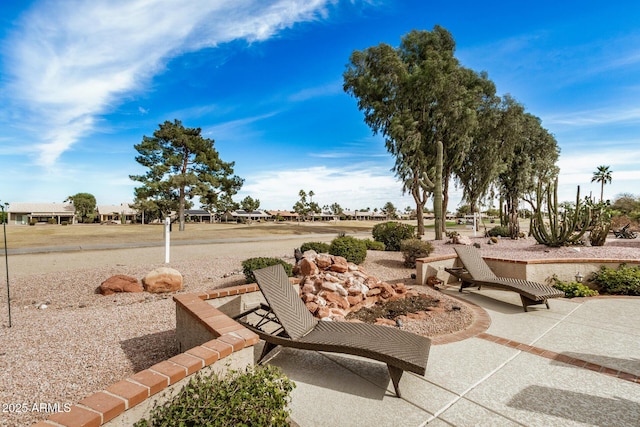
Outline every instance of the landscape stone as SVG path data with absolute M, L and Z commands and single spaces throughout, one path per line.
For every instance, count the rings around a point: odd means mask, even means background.
M 128 292 L 135 293 L 144 291 L 137 278 L 125 275 L 114 275 L 102 282 L 98 289 L 98 293 L 105 295 L 111 295 L 115 293 Z
M 144 277 L 142 281 L 145 291 L 152 293 L 162 293 L 180 291 L 183 287 L 183 278 L 180 272 L 174 269 L 167 267 L 160 267 L 150 272 Z

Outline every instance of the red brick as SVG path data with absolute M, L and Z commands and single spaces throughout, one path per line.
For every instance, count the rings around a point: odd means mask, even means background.
M 586 363 L 584 367 L 585 368 L 599 373 L 602 368 L 602 366 L 598 364 L 590 363 Z
M 169 379 L 163 375 L 153 372 L 149 370 L 144 370 L 130 377 L 130 379 L 148 387 L 149 387 L 149 395 L 153 395 L 167 387 L 169 383 Z
M 629 373 L 623 372 L 619 372 L 618 377 L 618 378 L 629 381 L 633 382 L 637 382 L 635 381 L 639 378 L 637 376 Z
M 144 401 L 150 394 L 148 388 L 143 386 L 126 380 L 121 380 L 105 390 L 115 395 L 123 397 L 127 401 L 126 410 Z
M 204 366 L 203 360 L 198 357 L 193 356 L 189 354 L 183 353 L 169 359 L 169 361 L 179 364 L 187 369 L 187 375 L 191 375 L 192 373 L 196 372 Z
M 243 328 L 233 333 L 241 337 L 245 342 L 245 347 L 248 346 L 255 345 L 259 340 L 259 336 L 255 333 L 245 328 Z
M 205 367 L 215 362 L 221 358 L 219 352 L 211 349 L 200 346 L 189 349 L 186 353 L 202 359 Z
M 99 392 L 85 398 L 78 403 L 88 407 L 98 412 L 102 413 L 102 423 L 105 423 L 119 415 L 125 411 L 126 407 L 124 400 L 113 396 L 103 392 Z
M 220 359 L 224 358 L 230 355 L 234 351 L 231 345 L 215 339 L 207 342 L 207 343 L 202 344 L 202 348 L 203 347 L 216 351 L 220 355 Z
M 173 384 L 186 377 L 186 368 L 180 365 L 168 361 L 164 361 L 150 367 L 149 369 L 169 377 L 169 384 Z
M 245 347 L 245 341 L 241 338 L 234 336 L 230 334 L 224 334 L 219 337 L 218 340 L 222 341 L 231 345 L 232 345 L 234 353 L 236 351 L 238 351 Z
M 617 376 L 619 372 L 618 370 L 606 367 L 604 367 L 599 371 L 604 374 L 612 376 L 617 377 Z
M 69 412 L 61 412 L 53 414 L 47 419 L 67 427 L 99 427 L 101 424 L 101 416 L 96 412 L 73 405 L 71 407 Z

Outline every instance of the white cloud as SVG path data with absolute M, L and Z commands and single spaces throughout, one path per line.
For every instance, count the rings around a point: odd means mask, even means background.
M 640 119 L 640 108 L 621 105 L 614 108 L 602 108 L 590 110 L 577 111 L 552 115 L 548 115 L 544 117 L 544 121 L 545 125 L 550 125 L 581 126 L 596 126 L 612 124 L 631 123 L 637 123 Z
M 408 195 L 403 196 L 401 192 L 401 185 L 389 171 L 385 170 L 364 167 L 360 166 L 347 169 L 338 169 L 325 166 L 287 170 L 276 170 L 253 175 L 247 179 L 240 194 L 234 198 L 238 201 L 248 195 L 261 201 L 261 207 L 268 209 L 290 210 L 299 198 L 298 194 L 300 190 L 315 192 L 313 200 L 321 206 L 338 203 L 345 209 L 380 208 L 387 202 L 391 201 L 397 208 L 402 209 L 407 206 L 415 206 L 412 197 Z
M 19 25 L 8 41 L 8 86 L 6 90 L 13 108 L 19 111 L 25 128 L 37 135 L 43 135 L 42 142 L 35 147 L 39 163 L 50 166 L 81 137 L 94 130 L 96 116 L 109 111 L 123 94 L 141 90 L 151 77 L 162 71 L 167 60 L 185 53 L 239 39 L 253 42 L 265 40 L 298 22 L 314 20 L 327 16 L 326 6 L 333 0 L 283 0 L 267 2 L 256 0 L 191 0 L 187 2 L 176 0 L 134 0 L 112 1 L 85 0 L 73 2 L 42 1 L 21 18 Z

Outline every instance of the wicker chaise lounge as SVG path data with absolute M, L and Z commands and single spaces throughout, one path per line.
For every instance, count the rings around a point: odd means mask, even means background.
M 452 268 L 446 268 L 445 270 L 461 281 L 460 291 L 467 287 L 477 286 L 479 290 L 484 286 L 517 292 L 520 296 L 524 310 L 527 313 L 529 305 L 545 304 L 549 309 L 548 298 L 565 297 L 564 292 L 550 286 L 536 282 L 525 280 L 510 278 L 496 276 L 481 256 L 477 248 L 469 246 L 457 246 L 454 248 L 457 253 L 459 259 L 462 263 L 464 267 Z
M 256 333 L 266 342 L 258 363 L 260 363 L 271 350 L 278 346 L 283 346 L 301 349 L 357 355 L 386 363 L 395 389 L 396 397 L 400 397 L 399 382 L 404 371 L 409 371 L 421 375 L 425 374 L 427 361 L 431 342 L 428 338 L 390 327 L 367 324 L 335 321 L 320 321 L 311 314 L 290 282 L 283 267 L 280 264 L 254 271 L 257 283 L 268 305 L 263 305 L 236 316 L 237 320 Z

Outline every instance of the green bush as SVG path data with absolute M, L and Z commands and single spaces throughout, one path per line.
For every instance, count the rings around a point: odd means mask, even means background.
M 509 229 L 508 226 L 495 226 L 487 231 L 488 238 L 489 237 L 510 237 Z
M 416 266 L 416 259 L 429 256 L 432 251 L 434 250 L 433 246 L 430 242 L 424 241 L 416 238 L 412 238 L 401 241 L 400 250 L 404 257 L 404 263 L 405 267 L 410 267 L 412 268 Z
M 382 242 L 385 246 L 385 251 L 400 251 L 400 241 L 415 237 L 415 227 L 411 225 L 392 221 L 387 222 L 375 225 L 372 230 L 372 234 L 375 241 Z
M 134 427 L 168 426 L 221 426 L 277 426 L 288 427 L 290 393 L 296 385 L 283 374 L 279 368 L 271 365 L 250 367 L 243 372 L 231 370 L 223 379 L 214 374 L 210 376 L 197 375 L 188 382 L 172 400 L 153 408 L 149 420 L 143 419 L 134 424 Z
M 57 224 L 57 220 L 54 218 L 50 218 L 47 220 L 48 224 Z
M 330 246 L 328 243 L 320 242 L 306 242 L 306 243 L 301 244 L 300 251 L 304 253 L 308 250 L 313 250 L 318 253 L 328 253 L 329 251 Z
M 594 272 L 591 280 L 595 282 L 600 288 L 600 292 L 604 294 L 627 295 L 640 296 L 640 266 L 629 267 L 622 263 L 617 270 L 602 266 L 599 271 Z
M 330 245 L 329 252 L 332 255 L 344 257 L 346 260 L 355 264 L 361 264 L 365 260 L 367 252 L 367 248 L 366 244 L 363 240 L 357 239 L 351 236 L 344 236 L 333 239 Z
M 276 258 L 260 257 L 250 258 L 242 262 L 243 273 L 244 273 L 246 279 L 246 283 L 255 283 L 256 281 L 253 271 L 259 269 L 279 264 L 283 265 L 284 268 L 288 276 L 291 277 L 292 275 L 293 266 L 290 264 L 280 259 Z
M 598 291 L 590 289 L 589 287 L 581 283 L 577 282 L 563 282 L 559 280 L 554 276 L 552 280 L 552 285 L 553 287 L 562 291 L 565 293 L 565 297 L 569 298 L 580 297 L 588 297 L 595 296 L 599 295 Z
M 365 243 L 368 250 L 383 251 L 385 250 L 385 246 L 384 243 L 376 241 L 369 239 L 362 239 Z

